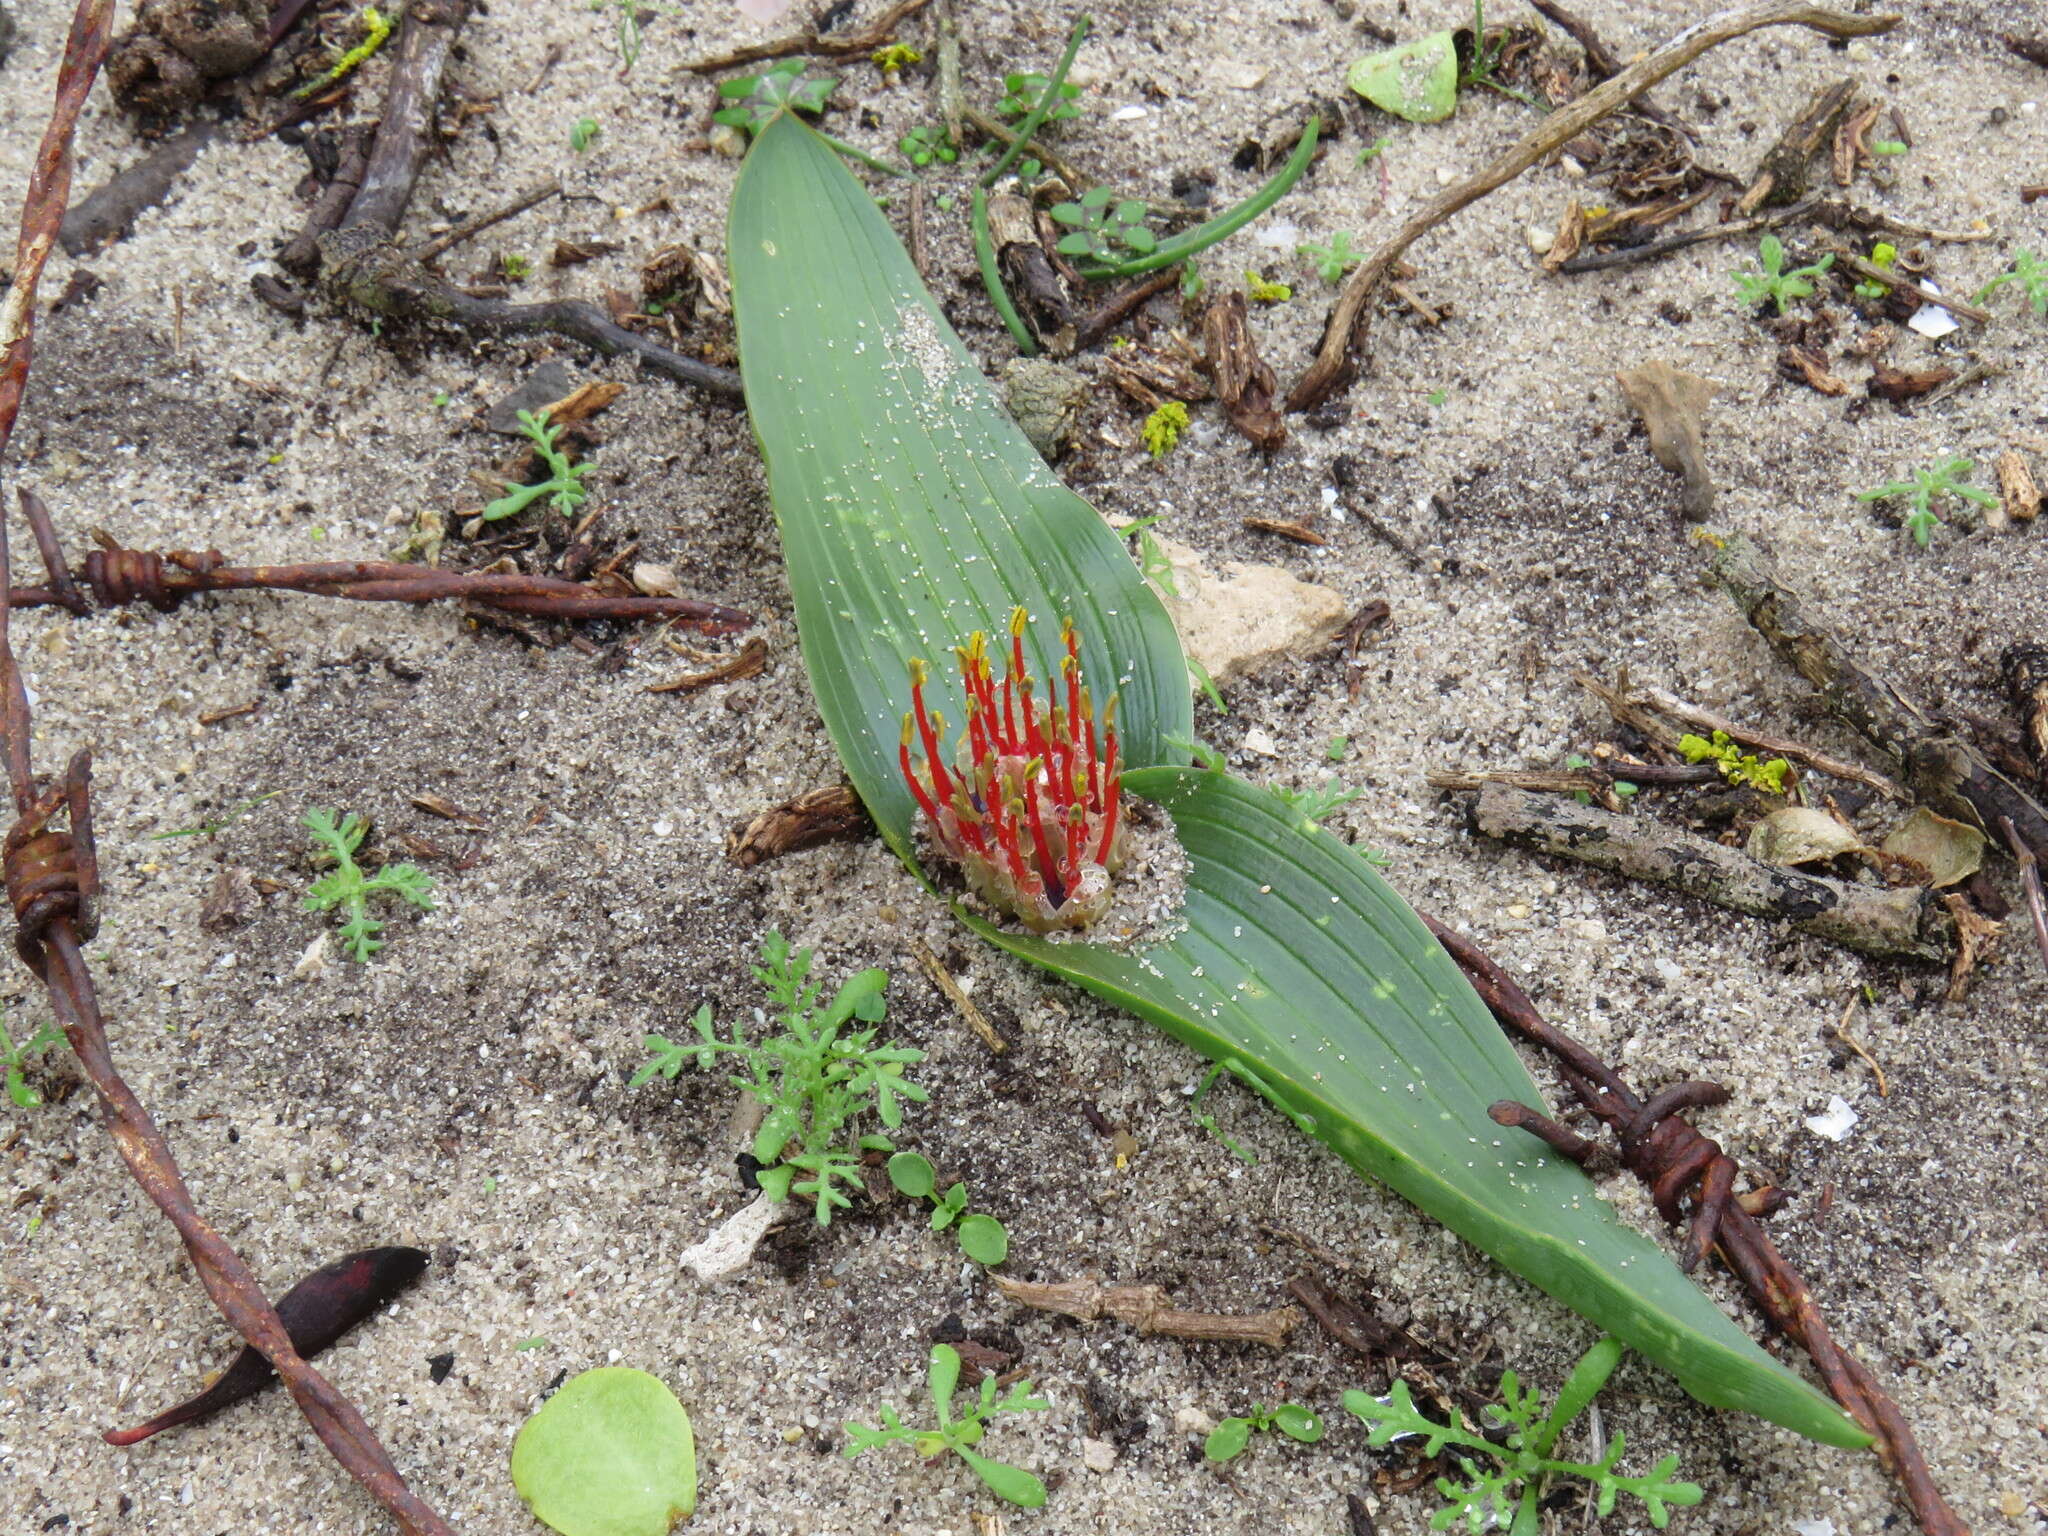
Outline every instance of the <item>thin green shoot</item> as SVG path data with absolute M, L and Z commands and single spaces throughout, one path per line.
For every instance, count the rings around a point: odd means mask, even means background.
M 1360 797 L 1362 791 L 1348 788 L 1331 776 L 1314 788 L 1296 791 L 1276 787 L 1273 792 L 1307 823 L 1312 826 L 1320 823 L 1340 807 Z
M 972 189 L 970 223 L 978 270 L 992 305 L 1022 354 L 1030 357 L 1038 352 L 1037 340 L 1016 309 L 1003 282 L 993 242 L 986 188 L 978 184 Z
M 2048 316 L 2048 262 L 2037 258 L 2029 248 L 2022 247 L 2015 251 L 2011 267 L 1988 282 L 1973 297 L 1973 302 L 1980 305 L 1999 288 L 2009 283 L 2018 282 L 2025 293 L 2028 301 L 2037 314 Z
M 1212 676 L 1204 665 L 1192 655 L 1187 655 L 1186 662 L 1192 687 L 1204 697 L 1219 713 L 1228 714 L 1230 710 Z
M 1325 283 L 1334 285 L 1341 283 L 1346 273 L 1361 263 L 1363 255 L 1352 249 L 1350 233 L 1337 230 L 1327 244 L 1303 243 L 1296 248 L 1296 255 L 1310 260 Z
M 17 1108 L 27 1110 L 37 1108 L 44 1102 L 42 1094 L 25 1081 L 25 1071 L 33 1057 L 64 1041 L 64 1035 L 51 1023 L 46 1022 L 17 1048 L 5 1026 L 4 1012 L 0 1012 L 0 1069 L 4 1069 L 4 1092 Z
M 1770 302 L 1778 314 L 1783 314 L 1788 303 L 1808 298 L 1814 291 L 1814 279 L 1827 271 L 1835 260 L 1832 253 L 1824 255 L 1818 262 L 1788 271 L 1783 270 L 1785 255 L 1783 244 L 1776 235 L 1766 233 L 1758 245 L 1761 272 L 1741 271 L 1729 273 L 1740 299 L 1746 307 L 1755 308 Z
M 1500 1404 L 1488 1404 L 1485 1417 L 1503 1434 L 1498 1444 L 1460 1418 L 1438 1424 L 1415 1406 L 1407 1383 L 1397 1379 L 1384 1399 L 1354 1389 L 1343 1394 L 1345 1407 L 1369 1426 L 1369 1444 L 1377 1448 L 1403 1437 L 1419 1437 L 1427 1460 L 1454 1446 L 1465 1481 L 1439 1477 L 1436 1487 L 1447 1503 L 1430 1519 L 1431 1530 L 1442 1531 L 1461 1522 L 1473 1536 L 1492 1527 L 1532 1533 L 1539 1529 L 1546 1491 L 1553 1478 L 1574 1477 L 1594 1485 L 1596 1515 L 1606 1517 L 1624 1492 L 1641 1501 L 1654 1528 L 1666 1528 L 1672 1507 L 1697 1505 L 1704 1495 L 1697 1484 L 1675 1480 L 1679 1457 L 1666 1455 L 1646 1475 L 1628 1476 L 1616 1471 L 1625 1451 L 1625 1436 L 1618 1430 L 1595 1462 L 1566 1461 L 1553 1454 L 1565 1430 L 1588 1406 L 1621 1360 L 1624 1347 L 1614 1338 L 1603 1338 L 1577 1363 L 1547 1416 L 1538 1393 L 1523 1390 L 1513 1370 L 1502 1374 Z
M 1509 86 L 1495 77 L 1505 51 L 1505 40 L 1498 40 L 1489 48 L 1482 0 L 1474 0 L 1473 53 L 1471 64 L 1459 77 L 1459 88 L 1478 86 L 1490 89 L 1539 111 L 1545 110 L 1541 104 L 1523 91 Z
M 373 875 L 365 875 L 355 858 L 369 831 L 369 822 L 354 813 L 341 814 L 314 808 L 301 819 L 324 857 L 331 858 L 335 867 L 310 885 L 302 903 L 308 912 L 343 908 L 344 919 L 339 930 L 343 946 L 354 961 L 365 962 L 384 945 L 378 936 L 384 924 L 369 915 L 369 901 L 378 896 L 393 896 L 424 911 L 434 911 L 433 880 L 411 863 L 386 865 Z
M 661 8 L 645 4 L 640 0 L 594 0 L 588 9 L 600 13 L 608 9 L 615 13 L 617 43 L 622 65 L 622 76 L 634 69 L 642 50 L 643 42 L 641 19 L 643 15 L 657 14 Z
M 507 482 L 508 494 L 487 504 L 482 513 L 484 521 L 496 521 L 516 514 L 541 497 L 548 497 L 552 508 L 566 517 L 572 514 L 590 494 L 581 482 L 591 467 L 588 463 L 572 464 L 567 455 L 555 445 L 562 430 L 531 411 L 518 411 L 518 421 L 549 474 L 547 478 L 532 485 L 514 486 Z
M 1135 537 L 1138 541 L 1138 562 L 1143 575 L 1162 593 L 1175 598 L 1183 597 L 1177 586 L 1171 558 L 1151 530 L 1160 520 L 1158 513 L 1131 521 L 1120 532 L 1127 538 Z
M 1871 501 L 1904 497 L 1911 506 L 1903 525 L 1921 547 L 1930 546 L 1932 532 L 1943 520 L 1934 505 L 1944 498 L 1955 498 L 1986 506 L 1999 504 L 1997 495 L 1966 483 L 1975 466 L 1972 459 L 1953 456 L 1912 472 L 1912 479 L 1892 482 L 1857 493 L 1857 500 Z
M 1355 161 L 1355 165 L 1362 166 L 1370 162 L 1392 146 L 1392 138 L 1388 135 L 1381 135 L 1358 152 Z
M 505 253 L 500 256 L 499 262 L 501 273 L 508 281 L 517 282 L 527 277 L 531 271 L 531 262 L 529 258 L 516 253 Z
M 150 835 L 148 841 L 155 842 L 194 837 L 213 837 L 236 823 L 256 808 L 282 794 L 282 790 L 268 792 L 243 801 L 215 821 L 202 823 L 194 827 L 177 829 Z
M 1005 96 L 997 105 L 998 115 L 1011 120 L 1029 115 L 1043 98 L 1050 84 L 1048 77 L 1036 72 L 1015 72 L 1004 75 Z M 1062 81 L 1052 109 L 1045 115 L 1048 122 L 1076 119 L 1083 109 L 1077 103 L 1082 91 L 1080 86 Z
M 1320 117 L 1311 117 L 1287 163 L 1256 193 L 1215 218 L 1158 243 L 1150 254 L 1133 256 L 1124 260 L 1081 267 L 1082 275 L 1091 280 L 1139 275 L 1183 262 L 1232 235 L 1268 211 L 1303 177 L 1312 161 L 1320 130 Z
M 292 93 L 295 99 L 303 99 L 345 77 L 382 48 L 393 30 L 392 20 L 373 5 L 365 5 L 361 18 L 365 31 L 364 41 L 343 54 L 326 74 L 300 87 Z
M 843 1427 L 848 1441 L 842 1453 L 848 1460 L 891 1443 L 910 1442 L 920 1458 L 929 1460 L 950 1451 L 959 1456 L 997 1497 L 1022 1508 L 1042 1508 L 1047 1496 L 1044 1484 L 1028 1471 L 982 1456 L 977 1450 L 989 1422 L 1006 1414 L 1045 1411 L 1051 1404 L 1035 1394 L 1028 1378 L 1014 1383 L 1000 1399 L 994 1375 L 983 1376 L 978 1395 L 964 1413 L 952 1416 L 962 1363 L 958 1352 L 946 1344 L 933 1345 L 928 1372 L 928 1388 L 934 1411 L 935 1428 L 921 1430 L 906 1426 L 893 1408 L 884 1403 L 879 1410 L 880 1429 L 850 1420 Z
M 1080 46 L 1091 26 L 1090 18 L 1084 14 L 1077 18 L 1070 31 L 1068 40 L 1051 76 L 1046 78 L 1037 102 L 1023 117 L 1010 144 L 978 181 L 982 188 L 990 188 L 1024 152 L 1026 146 L 1043 125 L 1064 113 L 1069 116 L 1078 114 L 1071 102 L 1079 89 L 1066 87 L 1066 78 Z
M 878 1024 L 886 1017 L 887 972 L 870 968 L 845 980 L 827 1005 L 819 1007 L 820 985 L 809 980 L 812 951 L 792 952 L 779 931 L 771 930 L 762 940 L 761 961 L 751 972 L 766 990 L 776 1017 L 774 1029 L 757 1045 L 748 1042 L 735 1025 L 729 1039 L 717 1035 L 708 1003 L 690 1020 L 697 1039 L 679 1043 L 654 1033 L 643 1042 L 655 1055 L 629 1078 L 628 1087 L 642 1086 L 658 1075 L 673 1080 L 687 1061 L 706 1071 L 722 1056 L 734 1057 L 741 1070 L 728 1080 L 765 1106 L 765 1114 L 750 1151 L 761 1167 L 756 1181 L 772 1203 L 783 1203 L 793 1194 L 812 1196 L 818 1225 L 829 1226 L 834 1210 L 851 1209 L 851 1194 L 863 1192 L 862 1153 L 895 1150 L 886 1135 L 854 1133 L 854 1123 L 871 1111 L 891 1131 L 901 1126 L 904 1103 L 924 1103 L 927 1091 L 902 1075 L 905 1067 L 924 1059 L 922 1051 L 878 1042 Z
M 1299 1443 L 1312 1444 L 1321 1441 L 1325 1427 L 1319 1416 L 1302 1404 L 1289 1402 L 1270 1408 L 1255 1403 L 1249 1414 L 1222 1419 L 1205 1439 L 1204 1454 L 1209 1461 L 1220 1464 L 1230 1461 L 1246 1449 L 1253 1434 L 1276 1430 Z

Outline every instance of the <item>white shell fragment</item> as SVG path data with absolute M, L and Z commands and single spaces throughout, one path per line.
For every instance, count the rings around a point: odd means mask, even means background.
M 783 1212 L 758 1192 L 753 1200 L 735 1212 L 698 1243 L 682 1253 L 679 1261 L 703 1283 L 713 1283 L 736 1272 L 750 1262 L 755 1248 Z
M 1825 1139 L 1836 1142 L 1843 1141 L 1861 1118 L 1851 1105 L 1839 1095 L 1832 1095 L 1823 1114 L 1807 1117 L 1804 1123 L 1811 1132 Z
M 1921 335 L 1934 340 L 1944 337 L 1960 329 L 1959 322 L 1944 308 L 1937 305 L 1922 305 L 1907 322 L 1908 328 Z M 1922 279 L 1919 286 L 1922 291 L 1932 295 L 1939 295 L 1940 289 L 1930 281 Z

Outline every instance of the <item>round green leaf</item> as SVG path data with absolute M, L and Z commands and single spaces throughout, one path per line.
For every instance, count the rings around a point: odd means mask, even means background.
M 1387 112 L 1412 122 L 1434 122 L 1449 117 L 1455 108 L 1458 70 L 1452 31 L 1446 30 L 1360 58 L 1352 64 L 1346 80 L 1353 90 Z
M 1315 1443 L 1322 1438 L 1324 1427 L 1319 1417 L 1301 1404 L 1287 1403 L 1276 1409 L 1273 1418 L 1275 1426 L 1292 1439 L 1304 1443 Z
M 1143 227 L 1132 227 L 1122 235 L 1123 244 L 1131 251 L 1139 255 L 1149 254 L 1157 248 L 1157 240 L 1151 230 Z
M 1076 231 L 1060 237 L 1056 247 L 1061 255 L 1087 255 L 1095 250 L 1095 242 L 1089 234 L 1083 231 Z
M 1250 1422 L 1247 1418 L 1238 1417 L 1224 1419 L 1211 1432 L 1205 1441 L 1204 1452 L 1208 1460 L 1218 1463 L 1227 1462 L 1242 1452 L 1248 1443 L 1251 1430 Z
M 690 1421 L 680 1402 L 658 1378 L 633 1368 L 609 1367 L 581 1372 L 550 1398 L 520 1429 L 510 1459 L 514 1485 L 539 1520 L 564 1536 L 666 1536 L 675 1522 L 693 1512 L 696 1495 L 696 1462 Z
M 900 1152 L 889 1158 L 887 1172 L 893 1186 L 899 1193 L 912 1198 L 924 1198 L 932 1195 L 936 1187 L 935 1169 L 928 1159 L 914 1152 Z
M 1000 1221 L 983 1214 L 972 1214 L 963 1218 L 959 1224 L 958 1238 L 961 1249 L 970 1259 L 982 1265 L 992 1267 L 1003 1263 L 1008 1254 L 1008 1238 L 1006 1229 Z

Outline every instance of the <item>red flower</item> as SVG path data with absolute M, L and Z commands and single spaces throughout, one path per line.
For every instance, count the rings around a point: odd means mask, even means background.
M 943 751 L 944 717 L 928 713 L 923 695 L 925 663 L 911 662 L 913 711 L 904 717 L 899 762 L 936 845 L 961 866 L 975 893 L 1037 932 L 1084 926 L 1106 912 L 1111 900 L 1110 873 L 1122 863 L 1127 839 L 1119 821 L 1121 775 L 1112 694 L 1098 723 L 1089 692 L 1082 682 L 1078 635 L 1070 619 L 1062 624 L 1062 674 L 1041 702 L 1024 657 L 1025 610 L 1020 607 L 1011 615 L 1009 661 L 999 682 L 990 669 L 987 636 L 978 630 L 958 652 L 968 717 L 949 767 Z M 924 750 L 922 762 L 912 765 L 913 742 Z

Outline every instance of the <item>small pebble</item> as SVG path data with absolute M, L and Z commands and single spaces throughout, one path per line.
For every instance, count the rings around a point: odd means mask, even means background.
M 1082 1458 L 1085 1466 L 1092 1471 L 1105 1474 L 1113 1469 L 1117 1458 L 1115 1445 L 1106 1439 L 1084 1438 L 1082 1442 Z

